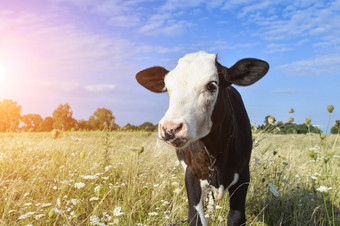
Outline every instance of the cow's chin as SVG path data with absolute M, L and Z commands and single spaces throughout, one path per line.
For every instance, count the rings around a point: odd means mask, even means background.
M 188 139 L 184 138 L 172 138 L 174 139 L 167 140 L 163 140 L 166 144 L 177 149 L 182 149 L 188 146 L 189 142 L 190 143 Z

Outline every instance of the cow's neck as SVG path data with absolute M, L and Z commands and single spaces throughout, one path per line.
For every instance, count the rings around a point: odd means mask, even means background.
M 220 96 L 223 107 L 217 106 L 222 109 L 217 109 L 217 114 L 223 114 L 219 122 L 213 122 L 214 124 L 213 128 L 208 135 L 200 139 L 203 142 L 210 153 L 211 154 L 216 157 L 221 153 L 225 151 L 235 132 L 234 128 L 234 124 L 233 109 L 229 97 L 228 91 L 226 89 L 224 93 L 223 91 Z

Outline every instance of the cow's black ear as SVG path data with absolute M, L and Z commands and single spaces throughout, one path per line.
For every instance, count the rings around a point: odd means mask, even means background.
M 253 58 L 246 58 L 241 60 L 240 60 L 230 68 L 227 69 L 227 72 L 225 76 L 227 82 L 241 86 L 247 86 L 252 84 L 258 81 L 259 80 L 268 72 L 269 68 L 269 64 L 265 61 Z
M 136 78 L 137 82 L 147 89 L 153 92 L 159 93 L 164 92 L 166 91 L 164 82 L 164 78 L 169 71 L 162 67 L 157 66 L 155 67 L 148 68 L 146 69 L 141 71 L 136 74 Z

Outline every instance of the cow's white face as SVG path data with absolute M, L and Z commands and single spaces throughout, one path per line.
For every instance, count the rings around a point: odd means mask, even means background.
M 159 138 L 163 139 L 172 128 L 177 136 L 169 140 L 165 139 L 167 144 L 177 147 L 183 147 L 189 143 L 205 136 L 210 132 L 212 125 L 211 117 L 218 94 L 218 88 L 219 80 L 216 65 L 216 54 L 210 54 L 203 52 L 188 54 L 179 60 L 177 66 L 165 76 L 164 83 L 169 96 L 169 107 L 163 118 L 159 121 Z
M 153 92 L 159 93 L 168 91 L 169 99 L 169 107 L 163 118 L 159 121 L 159 137 L 168 144 L 177 148 L 184 148 L 191 142 L 208 135 L 213 125 L 211 118 L 220 90 L 231 84 L 245 86 L 253 84 L 265 75 L 269 68 L 268 62 L 252 58 L 242 59 L 230 68 L 225 67 L 219 64 L 216 59 L 217 55 L 207 53 L 202 51 L 186 55 L 178 61 L 178 65 L 171 72 L 161 67 L 152 67 L 139 72 L 136 76 L 137 81 L 143 86 Z

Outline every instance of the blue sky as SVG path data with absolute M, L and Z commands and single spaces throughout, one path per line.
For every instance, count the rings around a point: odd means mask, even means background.
M 116 122 L 122 126 L 129 122 L 133 124 L 140 124 L 146 121 L 156 123 L 167 109 L 168 99 L 166 94 L 154 94 L 139 86 L 134 77 L 138 71 L 151 66 L 160 65 L 170 69 L 174 68 L 178 59 L 187 53 L 204 50 L 210 53 L 218 53 L 220 63 L 231 67 L 237 60 L 247 57 L 259 58 L 268 61 L 271 67 L 269 73 L 255 85 L 248 87 L 237 87 L 242 96 L 252 123 L 262 123 L 266 115 L 274 115 L 277 120 L 286 121 L 292 115 L 297 123 L 302 123 L 306 117 L 310 117 L 313 124 L 320 125 L 324 130 L 328 121 L 327 105 L 331 104 L 335 106 L 332 123 L 336 119 L 340 119 L 340 22 L 340 1 L 300 0 L 269 1 L 265 0 L 213 0 L 209 1 L 197 0 L 180 1 L 130 0 L 97 1 L 93 0 L 3 0 L 0 4 L 0 66 L 3 72 L 0 81 L 0 99 L 13 99 L 22 106 L 22 114 L 37 113 L 43 116 L 50 116 L 59 104 L 68 102 L 72 107 L 75 119 L 88 119 L 99 106 L 111 109 L 116 117 Z M 288 114 L 289 108 L 294 108 L 295 114 Z

